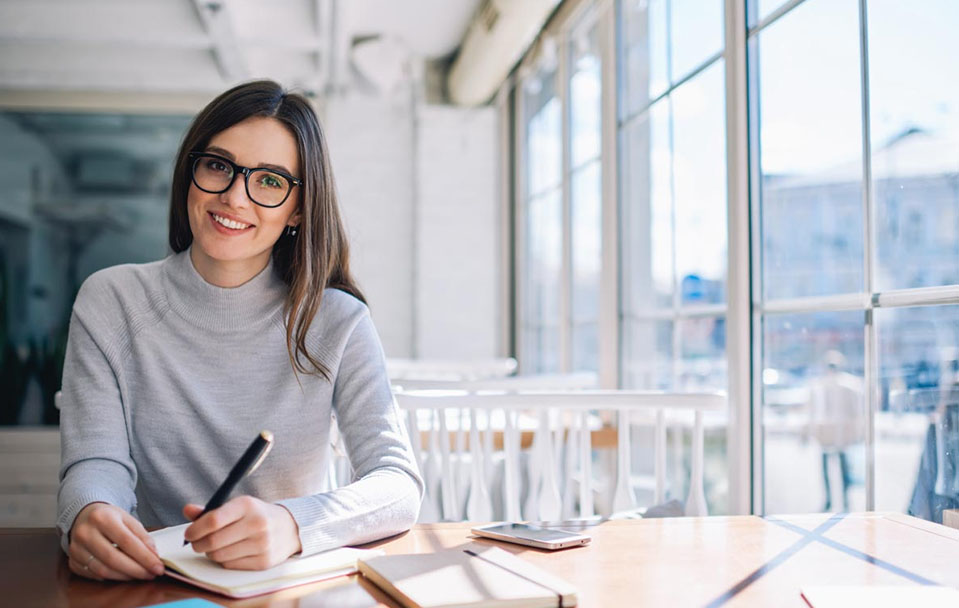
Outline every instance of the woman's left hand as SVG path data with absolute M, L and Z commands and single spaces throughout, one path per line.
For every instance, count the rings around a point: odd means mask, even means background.
M 187 504 L 183 510 L 183 515 L 193 522 L 185 531 L 185 539 L 191 542 L 194 550 L 227 568 L 245 570 L 260 570 L 274 566 L 301 550 L 297 524 L 290 512 L 281 506 L 265 502 L 250 496 L 239 496 L 197 519 L 204 509 L 201 505 Z

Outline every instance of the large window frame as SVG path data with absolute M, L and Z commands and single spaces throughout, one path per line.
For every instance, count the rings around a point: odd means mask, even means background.
M 873 145 L 872 141 L 867 0 L 858 0 L 862 169 L 861 198 L 863 225 L 863 291 L 824 296 L 766 299 L 761 290 L 761 256 L 754 254 L 754 299 L 752 307 L 753 363 L 752 419 L 755 430 L 753 437 L 753 512 L 763 512 L 765 484 L 762 423 L 763 417 L 761 392 L 762 372 L 762 356 L 754 356 L 762 351 L 762 325 L 765 315 L 828 313 L 855 311 L 864 313 L 863 339 L 864 349 L 863 381 L 865 388 L 865 488 L 866 510 L 873 511 L 876 505 L 876 413 L 880 407 L 878 331 L 875 310 L 925 306 L 939 306 L 959 303 L 959 285 L 883 290 L 878 288 L 877 235 L 876 224 L 877 210 L 872 169 Z M 762 197 L 759 162 L 759 113 L 753 110 L 749 115 L 749 129 L 752 138 L 749 170 L 751 177 L 750 209 L 753 220 L 751 229 L 753 251 L 760 252 Z M 746 32 L 747 53 L 755 52 L 753 46 L 761 32 L 810 0 L 789 0 L 762 18 Z M 758 90 L 756 69 L 751 67 L 748 75 L 749 105 L 755 107 Z
M 762 208 L 759 159 L 758 71 L 752 49 L 759 33 L 810 0 L 787 0 L 750 26 L 746 9 L 756 9 L 757 0 L 724 0 L 724 47 L 720 55 L 724 60 L 726 124 L 727 249 L 726 304 L 661 313 L 671 319 L 725 313 L 727 328 L 726 358 L 729 402 L 727 437 L 730 513 L 764 513 L 763 320 L 766 315 L 855 311 L 863 313 L 863 349 L 866 416 L 865 470 L 866 509 L 873 510 L 876 503 L 876 413 L 880 405 L 878 337 L 874 311 L 884 309 L 959 304 L 959 285 L 881 290 L 877 282 L 877 208 L 872 171 L 872 158 L 867 0 L 857 0 L 859 19 L 859 61 L 862 146 L 863 287 L 861 292 L 793 298 L 766 299 L 762 292 Z M 607 21 L 609 35 L 603 39 L 604 66 L 603 165 L 604 202 L 603 294 L 600 375 L 604 387 L 620 386 L 619 347 L 622 320 L 618 318 L 620 253 L 618 219 L 620 173 L 619 152 L 619 89 L 624 86 L 619 67 L 622 58 L 616 20 L 622 0 L 569 0 L 562 5 L 543 32 L 555 36 L 575 20 L 575 16 L 592 7 Z M 517 176 L 523 172 L 525 158 L 519 126 L 524 124 L 522 114 L 517 112 L 515 143 L 517 154 L 511 167 Z M 523 61 L 515 86 L 522 87 L 523 67 L 532 65 L 533 52 Z M 523 222 L 519 203 L 513 206 L 519 226 Z M 517 293 L 522 294 L 522 274 L 516 280 Z M 709 62 L 682 80 L 695 77 Z M 516 259 L 516 268 L 522 268 L 522 260 Z M 516 306 L 517 319 L 523 308 Z M 513 195 L 524 191 L 518 186 Z
M 578 0 L 564 4 L 519 65 L 515 80 L 511 105 L 504 94 L 500 106 L 512 113 L 515 130 L 509 143 L 515 152 L 512 166 L 514 241 L 514 298 L 513 311 L 516 336 L 515 348 L 523 371 L 536 371 L 523 357 L 529 350 L 523 339 L 530 329 L 540 328 L 543 324 L 527 320 L 526 312 L 530 297 L 528 286 L 528 211 L 530 199 L 541 193 L 530 193 L 525 163 L 530 153 L 525 136 L 528 123 L 522 92 L 530 79 L 541 77 L 540 69 L 544 61 L 555 61 L 555 77 L 556 97 L 560 105 L 560 122 L 562 147 L 559 189 L 562 209 L 561 260 L 559 293 L 558 360 L 557 373 L 575 372 L 573 352 L 573 331 L 583 320 L 574 318 L 572 297 L 573 281 L 572 178 L 591 162 L 598 160 L 601 174 L 601 229 L 603 236 L 600 253 L 600 281 L 597 323 L 599 337 L 596 385 L 612 389 L 619 381 L 615 368 L 618 357 L 617 304 L 617 239 L 608 237 L 616 226 L 617 189 L 615 168 L 616 162 L 616 137 L 610 135 L 610 116 L 615 114 L 615 63 L 613 2 Z M 594 27 L 597 31 L 601 80 L 601 131 L 598 155 L 573 166 L 570 145 L 570 55 L 568 51 L 571 40 Z

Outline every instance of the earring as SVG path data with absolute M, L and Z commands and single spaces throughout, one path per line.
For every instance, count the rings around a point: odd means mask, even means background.
M 285 234 L 290 237 L 295 237 L 297 233 L 299 227 L 295 226 L 288 225 L 285 230 Z

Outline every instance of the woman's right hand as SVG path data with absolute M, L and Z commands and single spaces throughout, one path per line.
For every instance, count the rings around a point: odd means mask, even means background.
M 71 529 L 68 555 L 70 570 L 78 575 L 98 580 L 118 580 L 151 579 L 164 573 L 164 566 L 158 556 L 155 544 L 139 521 L 121 508 L 106 503 L 96 502 L 85 506 L 78 514 Z

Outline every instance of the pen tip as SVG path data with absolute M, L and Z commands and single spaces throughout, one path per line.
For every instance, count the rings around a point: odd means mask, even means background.
M 274 438 L 274 436 L 272 432 L 268 430 L 264 430 L 262 431 L 261 431 L 260 435 L 264 440 L 272 442 Z

